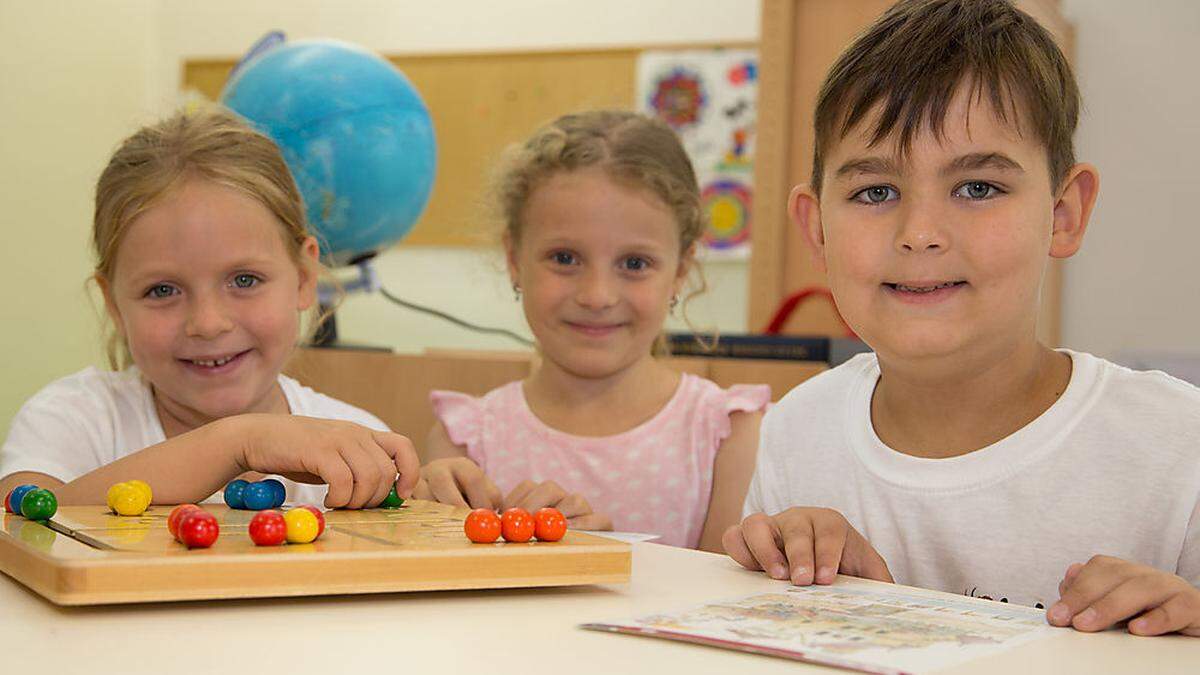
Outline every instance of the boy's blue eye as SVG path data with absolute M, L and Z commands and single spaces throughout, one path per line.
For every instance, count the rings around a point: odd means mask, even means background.
M 159 284 L 151 287 L 145 294 L 148 297 L 161 299 L 173 295 L 175 291 L 174 287 L 166 284 Z
M 861 203 L 871 205 L 881 204 L 898 198 L 899 194 L 895 189 L 888 186 L 880 185 L 866 188 L 853 195 L 852 200 Z
M 259 281 L 258 277 L 250 274 L 239 274 L 234 277 L 233 282 L 237 288 L 243 288 L 243 289 L 252 287 L 258 283 Z
M 981 200 L 993 197 L 1002 192 L 999 188 L 989 183 L 981 181 L 972 181 L 963 184 L 955 190 L 955 196 L 962 197 L 973 200 Z

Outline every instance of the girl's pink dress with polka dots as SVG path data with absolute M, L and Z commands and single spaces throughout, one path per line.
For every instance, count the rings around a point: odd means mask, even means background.
M 469 455 L 506 494 L 522 480 L 554 480 L 567 491 L 584 495 L 595 511 L 611 516 L 616 530 L 657 534 L 661 543 L 694 548 L 698 545 L 710 500 L 714 459 L 720 444 L 731 432 L 730 413 L 763 411 L 771 399 L 768 385 L 736 385 L 724 390 L 707 379 L 684 373 L 673 397 L 653 418 L 629 431 L 605 437 L 580 437 L 552 429 L 536 417 L 526 403 L 521 381 L 512 382 L 479 397 L 448 391 L 431 391 L 432 406 L 452 442 L 466 448 Z

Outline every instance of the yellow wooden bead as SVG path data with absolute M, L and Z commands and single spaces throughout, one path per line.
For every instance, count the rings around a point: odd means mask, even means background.
M 286 535 L 288 543 L 309 543 L 316 539 L 319 529 L 319 524 L 315 515 L 306 509 L 296 508 L 285 513 L 284 518 L 286 526 Z
M 109 490 L 110 508 L 119 515 L 126 516 L 137 516 L 143 514 L 148 507 L 148 503 L 145 493 L 134 486 L 127 483 L 120 483 Z
M 111 485 L 106 494 L 106 503 L 111 511 L 116 512 L 115 504 L 117 495 L 126 489 L 128 484 L 123 482 Z
M 134 487 L 144 494 L 146 504 L 149 505 L 153 500 L 153 493 L 149 484 L 140 480 L 132 480 L 127 483 Z

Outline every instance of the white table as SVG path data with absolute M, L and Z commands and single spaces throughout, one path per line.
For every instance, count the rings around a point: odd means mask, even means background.
M 633 581 L 627 585 L 573 588 L 348 596 L 75 608 L 58 608 L 5 575 L 0 582 L 0 673 L 118 673 L 122 675 L 192 673 L 386 674 L 467 673 L 575 674 L 598 673 L 753 673 L 840 672 L 807 664 L 663 640 L 595 632 L 576 628 L 582 622 L 620 619 L 776 589 L 782 583 L 742 570 L 724 556 L 643 543 L 634 545 Z M 994 673 L 1200 673 L 1200 638 L 1137 638 L 1120 631 L 1086 635 L 1065 629 L 1057 636 L 966 664 L 949 672 Z

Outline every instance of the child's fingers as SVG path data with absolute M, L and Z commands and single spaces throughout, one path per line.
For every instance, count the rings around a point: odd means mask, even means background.
M 524 480 L 513 488 L 504 499 L 502 504 L 503 508 L 510 508 L 515 506 L 523 500 L 527 494 L 533 490 L 537 485 L 530 480 Z
M 744 539 L 741 525 L 734 525 L 727 528 L 723 534 L 722 539 L 723 548 L 728 555 L 745 568 L 754 571 L 759 571 L 763 569 L 749 549 Z
M 554 481 L 544 481 L 533 488 L 515 505 L 532 513 L 542 508 L 556 505 L 567 496 L 566 491 Z
M 1175 632 L 1180 632 L 1186 635 L 1200 636 L 1200 590 L 1193 593 L 1177 592 L 1169 596 L 1164 602 L 1150 609 L 1128 624 L 1129 632 L 1137 635 L 1152 636 Z
M 842 555 L 844 559 L 841 565 L 842 573 L 864 578 L 891 583 L 895 583 L 885 560 L 862 535 L 852 530 L 848 537 L 846 552 Z
M 422 478 L 417 481 L 417 483 L 413 489 L 411 496 L 413 499 L 432 500 L 433 496 L 426 479 Z
M 309 472 L 319 475 L 328 486 L 325 502 L 325 506 L 329 508 L 340 508 L 346 505 L 351 498 L 354 478 L 350 468 L 338 453 L 323 452 L 318 454 L 315 467 L 309 468 Z
M 568 520 L 570 528 L 580 530 L 603 531 L 610 531 L 614 528 L 612 522 L 608 516 L 603 514 L 591 513 Z
M 779 515 L 779 530 L 789 567 L 788 578 L 796 585 L 809 585 L 813 583 L 814 575 L 814 536 L 812 520 L 808 517 L 800 515 L 788 518 L 786 513 Z
M 428 471 L 425 476 L 427 484 L 433 499 L 441 503 L 465 507 L 469 506 L 460 491 L 458 484 L 453 475 L 448 469 Z
M 1074 616 L 1071 623 L 1073 627 L 1080 631 L 1089 632 L 1104 630 L 1119 622 L 1139 613 L 1148 608 L 1158 606 L 1169 598 L 1173 591 L 1161 577 L 1153 575 L 1139 575 L 1127 579 L 1093 602 Z
M 398 495 L 403 498 L 409 498 L 420 477 L 420 460 L 410 439 L 400 434 L 380 432 L 373 432 L 374 440 L 387 454 L 391 459 L 395 471 L 399 476 L 394 483 Z
M 549 504 L 557 509 L 569 520 L 591 515 L 593 510 L 585 498 L 581 495 L 576 493 L 567 495 L 555 504 Z
M 773 578 L 782 580 L 789 578 L 788 564 L 789 560 L 781 549 L 780 534 L 774 521 L 764 514 L 759 513 L 750 516 L 742 522 L 742 536 L 747 547 L 760 568 Z
M 1056 603 L 1047 610 L 1047 621 L 1053 625 L 1064 627 L 1072 624 L 1074 618 L 1129 577 L 1133 568 L 1125 561 L 1105 556 L 1095 556 L 1081 568 Z
M 360 509 L 370 504 L 384 478 L 370 451 L 362 445 L 352 443 L 339 448 L 339 452 L 353 473 L 353 485 L 350 498 L 345 507 L 352 509 Z
M 851 530 L 844 518 L 834 512 L 820 512 L 812 519 L 813 539 L 814 570 L 813 581 L 818 584 L 824 585 L 833 584 L 840 566 L 848 535 Z
M 1067 569 L 1061 582 L 1060 583 L 1058 588 L 1060 596 L 1064 593 L 1078 575 L 1080 571 L 1084 567 L 1084 563 L 1072 563 Z
M 500 493 L 493 483 L 477 466 L 470 462 L 465 462 L 455 466 L 453 470 L 457 482 L 469 505 L 473 508 L 486 508 L 495 510 L 501 503 L 493 498 Z

